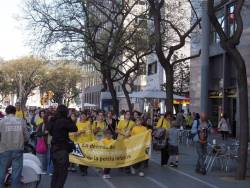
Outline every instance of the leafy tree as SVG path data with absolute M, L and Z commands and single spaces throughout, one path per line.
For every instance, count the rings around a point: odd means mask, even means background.
M 0 71 L 0 103 L 2 103 L 6 98 L 7 96 L 8 98 L 9 94 L 13 93 L 13 88 L 8 77 L 7 76 L 3 71 Z
M 31 56 L 29 57 L 25 57 L 18 59 L 8 61 L 3 64 L 2 63 L 1 69 L 11 86 L 13 87 L 18 99 L 21 103 L 22 107 L 24 107 L 27 101 L 28 97 L 34 89 L 38 87 L 43 84 L 42 81 L 46 74 L 46 62 L 40 59 Z
M 48 75 L 48 82 L 44 83 L 41 88 L 42 93 L 48 93 L 46 92 L 51 91 L 53 92 L 53 96 L 51 100 L 59 104 L 64 104 L 68 106 L 69 106 L 70 102 L 74 101 L 79 94 L 80 92 L 79 84 L 80 84 L 82 78 L 81 69 L 75 65 L 70 64 L 66 64 L 62 62 L 58 62 L 58 63 L 53 65 L 53 67 L 50 67 Z

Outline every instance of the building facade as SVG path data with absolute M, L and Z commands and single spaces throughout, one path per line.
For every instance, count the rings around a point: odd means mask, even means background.
M 209 118 L 216 127 L 222 113 L 227 114 L 230 122 L 231 130 L 234 137 L 239 133 L 238 116 L 238 112 L 239 106 L 237 98 L 236 73 L 232 59 L 230 59 L 228 55 L 220 46 L 220 39 L 218 35 L 210 24 L 207 14 L 206 1 L 204 1 L 202 5 L 202 27 L 203 29 L 200 42 L 200 46 L 202 53 L 201 57 L 191 60 L 191 105 L 190 107 L 192 112 L 207 112 Z M 250 13 L 250 8 L 244 8 L 242 12 L 244 30 L 238 48 L 244 59 L 246 64 L 248 80 L 248 91 L 250 86 L 250 65 L 249 61 L 250 57 L 250 20 L 248 16 Z M 225 32 L 229 36 L 231 37 L 236 28 L 236 23 L 234 15 L 235 1 L 229 0 L 217 13 L 220 22 Z M 195 51 L 198 49 L 193 49 L 191 50 Z

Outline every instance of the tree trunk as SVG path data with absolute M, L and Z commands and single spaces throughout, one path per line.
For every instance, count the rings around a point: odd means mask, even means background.
M 236 178 L 240 180 L 244 180 L 246 176 L 247 166 L 248 151 L 249 129 L 248 108 L 248 91 L 247 76 L 246 71 L 245 62 L 243 58 L 237 48 L 233 48 L 227 44 L 222 42 L 221 46 L 228 52 L 228 54 L 232 59 L 237 71 L 237 82 L 239 105 L 239 112 L 238 110 L 239 117 L 240 133 L 239 137 L 240 141 L 239 156 L 239 162 L 237 170 Z
M 21 108 L 24 110 L 25 109 L 28 98 L 28 96 L 22 96 L 21 99 L 20 103 L 21 101 Z
M 173 78 L 173 67 L 171 65 L 168 67 L 164 67 L 166 79 L 166 101 L 165 103 L 166 107 L 166 111 L 169 112 L 173 113 L 173 83 L 174 85 Z
M 119 105 L 118 103 L 116 90 L 115 90 L 113 82 L 108 76 L 107 78 L 107 82 L 110 94 L 111 94 L 112 100 L 113 110 L 114 112 L 117 116 L 118 118 L 119 112 Z
M 246 70 L 247 69 L 239 70 L 239 71 L 237 75 L 237 81 L 239 100 L 239 113 L 240 133 L 240 142 L 239 161 L 239 165 L 237 171 L 237 176 L 236 174 L 237 179 L 241 180 L 245 179 L 246 175 L 247 168 L 248 148 L 249 131 L 249 127 L 248 122 L 249 122 L 248 117 L 248 89 L 247 80 Z
M 132 114 L 133 110 L 133 105 L 132 105 L 128 90 L 127 91 L 126 84 L 122 84 L 122 88 L 127 102 L 128 108 L 131 114 Z M 127 81 L 124 82 L 127 83 Z

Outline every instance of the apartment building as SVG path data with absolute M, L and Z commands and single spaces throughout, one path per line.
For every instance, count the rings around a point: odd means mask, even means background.
M 210 24 L 207 14 L 206 1 L 204 1 L 201 7 L 202 21 L 203 21 L 202 26 L 203 30 L 199 42 L 191 51 L 197 51 L 197 47 L 201 49 L 202 53 L 201 57 L 191 60 L 191 95 L 190 93 L 191 100 L 191 111 L 198 112 L 207 112 L 209 118 L 216 127 L 222 113 L 226 113 L 229 118 L 231 128 L 233 136 L 237 136 L 239 132 L 239 126 L 237 122 L 239 116 L 238 111 L 239 106 L 237 98 L 238 92 L 236 85 L 236 74 L 232 59 L 230 59 L 228 55 L 220 46 L 220 39 L 218 35 Z M 245 6 L 242 12 L 244 30 L 238 48 L 244 59 L 246 64 L 248 80 L 250 80 L 250 65 L 249 61 L 250 57 L 250 18 L 246 15 L 250 15 L 250 9 Z M 236 28 L 236 24 L 234 15 L 235 1 L 229 0 L 224 6 L 219 9 L 217 14 L 220 22 L 226 34 L 230 36 L 232 35 Z M 250 81 L 248 81 L 248 89 L 250 86 Z

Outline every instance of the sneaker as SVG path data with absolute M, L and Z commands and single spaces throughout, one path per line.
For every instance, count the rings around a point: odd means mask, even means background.
M 82 176 L 87 176 L 87 172 L 85 170 L 83 173 L 82 171 Z
M 75 167 L 72 167 L 71 170 L 72 172 L 76 172 L 77 171 Z
M 108 174 L 106 174 L 102 176 L 104 180 L 105 179 L 111 179 L 111 176 Z
M 136 172 L 134 168 L 132 167 L 130 167 L 131 174 L 134 175 L 136 174 Z
M 137 174 L 141 177 L 144 177 L 144 172 L 139 172 L 139 174 Z
M 174 165 L 175 168 L 179 167 L 178 166 L 178 161 L 176 161 Z
M 171 167 L 175 167 L 175 165 L 172 161 L 169 166 Z
M 44 171 L 43 171 L 42 170 L 41 175 L 44 175 L 48 173 Z
M 206 175 L 206 171 L 207 170 L 203 169 L 200 171 L 202 175 Z

